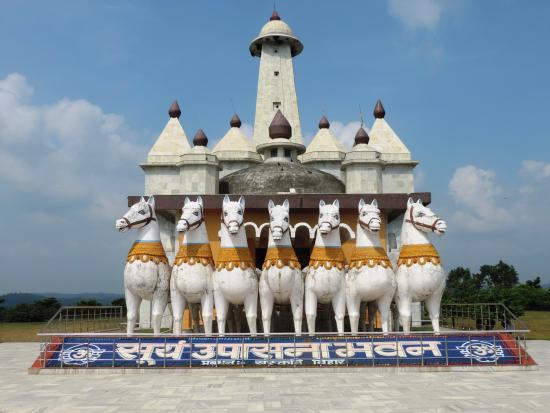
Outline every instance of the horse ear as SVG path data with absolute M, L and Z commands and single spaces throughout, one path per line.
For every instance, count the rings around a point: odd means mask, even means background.
M 141 196 L 139 202 L 142 203 L 140 202 L 145 202 L 145 200 L 143 196 Z
M 198 196 L 196 200 L 196 201 L 201 207 L 202 209 L 203 205 L 203 201 L 201 196 Z
M 239 201 L 239 203 L 243 210 L 245 209 L 245 198 L 242 196 L 240 196 Z
M 225 195 L 223 201 L 223 206 L 227 206 L 225 205 L 227 204 L 231 201 L 230 200 L 228 195 Z
M 337 199 L 335 199 L 333 203 L 333 206 L 337 207 L 338 209 L 339 207 L 339 200 Z
M 325 206 L 325 204 L 324 200 L 320 200 L 319 205 L 320 208 Z
M 365 202 L 363 198 L 361 198 L 359 202 L 358 207 L 359 213 L 361 210 L 365 205 Z
M 186 196 L 184 199 L 184 206 L 188 204 L 190 201 L 190 199 Z
M 272 208 L 275 206 L 273 201 L 270 199 L 268 203 L 268 209 L 271 213 Z
M 376 199 L 373 199 L 372 203 L 371 201 L 371 206 L 374 206 L 372 207 L 378 208 L 378 203 Z
M 148 200 L 148 204 L 154 208 L 155 204 L 155 199 L 153 195 L 149 196 Z
M 419 198 L 416 203 L 421 206 L 423 206 L 423 204 L 420 198 Z
M 407 201 L 407 207 L 409 207 L 414 204 L 414 199 L 413 201 L 412 197 L 409 197 Z
M 285 209 L 289 210 L 289 203 L 288 199 L 285 199 L 283 203 L 283 205 L 285 208 Z

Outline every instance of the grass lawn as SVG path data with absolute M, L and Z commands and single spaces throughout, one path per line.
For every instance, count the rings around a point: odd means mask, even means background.
M 43 327 L 45 323 L 4 323 L 0 322 L 0 342 L 19 342 L 40 341 L 36 333 Z M 526 322 L 531 331 L 526 338 L 530 339 L 535 339 L 550 340 L 550 311 L 528 311 L 520 318 Z
M 0 322 L 0 342 L 21 342 L 40 341 L 36 333 L 43 327 L 45 323 L 41 322 L 13 323 L 8 323 Z
M 531 331 L 527 336 L 528 339 L 550 340 L 550 311 L 526 311 L 524 315 L 520 318 L 526 322 L 528 326 Z

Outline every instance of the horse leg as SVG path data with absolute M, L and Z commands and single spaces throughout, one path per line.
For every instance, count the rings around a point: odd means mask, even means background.
M 152 299 L 152 322 L 154 335 L 156 336 L 160 334 L 162 319 L 165 310 L 167 305 L 168 299 L 168 291 L 154 291 Z
M 346 307 L 345 290 L 345 285 L 343 281 L 340 289 L 332 299 L 332 305 L 338 333 L 339 335 L 343 335 L 344 331 L 344 320 Z
M 175 279 L 175 275 L 172 275 L 170 282 L 170 294 L 173 313 L 173 335 L 180 335 L 182 328 L 182 319 L 186 304 L 185 299 L 181 292 L 177 289 Z
M 313 291 L 306 289 L 305 294 L 305 311 L 308 328 L 309 334 L 311 336 L 315 335 L 315 324 L 317 312 L 317 297 Z
M 370 332 L 374 332 L 374 326 L 376 317 L 376 313 L 379 308 L 374 301 L 370 301 L 372 302 L 368 302 L 367 307 L 368 305 L 368 331 Z
M 209 337 L 212 333 L 212 329 L 213 307 L 213 296 L 212 292 L 207 291 L 202 295 L 201 299 L 201 303 L 202 317 L 204 325 L 204 333 Z
M 347 308 L 350 324 L 350 328 L 352 333 L 358 333 L 359 316 L 361 301 L 360 297 L 355 293 L 348 292 L 346 295 L 346 300 Z
M 225 327 L 227 315 L 228 311 L 229 303 L 218 289 L 214 289 L 213 295 L 215 308 L 216 308 L 218 332 L 221 337 L 225 334 Z
M 267 272 L 265 269 L 260 279 L 259 286 L 260 304 L 262 321 L 263 325 L 263 331 L 266 335 L 270 334 L 270 327 L 273 309 L 274 300 L 273 295 L 265 278 L 267 276 Z
M 398 309 L 401 323 L 404 333 L 410 333 L 411 319 L 411 312 L 412 300 L 410 296 L 405 296 L 399 295 L 397 305 L 398 303 Z
M 290 298 L 292 313 L 294 322 L 295 334 L 301 335 L 302 329 L 303 307 L 303 283 L 301 279 L 301 273 L 297 272 L 292 292 Z
M 438 335 L 440 331 L 439 321 L 440 311 L 440 305 L 442 296 L 442 292 L 436 292 L 426 299 L 425 302 L 431 320 L 433 331 Z
M 257 332 L 257 326 L 256 322 L 257 318 L 257 312 L 258 294 L 256 289 L 254 292 L 245 297 L 244 304 L 248 327 L 251 335 L 255 336 Z
M 127 288 L 125 288 L 125 298 L 127 310 L 127 334 L 133 334 L 142 298 L 136 294 L 132 292 Z
M 382 329 L 383 333 L 388 333 L 390 329 L 389 328 L 390 319 L 391 315 L 391 311 L 390 308 L 393 297 L 393 291 L 381 297 L 377 300 L 378 310 L 379 310 L 382 324 Z M 370 314 L 370 309 L 369 312 Z

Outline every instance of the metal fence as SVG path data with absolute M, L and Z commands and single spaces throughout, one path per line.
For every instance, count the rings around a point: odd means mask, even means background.
M 91 333 L 122 332 L 125 330 L 126 318 L 124 307 L 120 306 L 63 306 L 55 313 L 40 331 L 40 335 L 47 335 L 51 334 L 55 335 L 68 334 Z

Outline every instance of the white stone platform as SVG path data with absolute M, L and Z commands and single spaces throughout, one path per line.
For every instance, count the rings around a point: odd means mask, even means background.
M 372 369 L 274 369 L 270 371 L 213 369 L 203 370 L 186 370 L 192 374 L 142 374 L 28 375 L 27 370 L 37 355 L 39 347 L 38 343 L 0 343 L 0 412 L 133 412 L 137 411 L 210 412 L 255 412 L 270 411 L 301 412 L 409 412 L 426 411 L 437 412 L 546 411 L 550 405 L 550 341 L 528 341 L 528 351 L 540 365 L 537 371 L 507 371 L 427 372 Z

